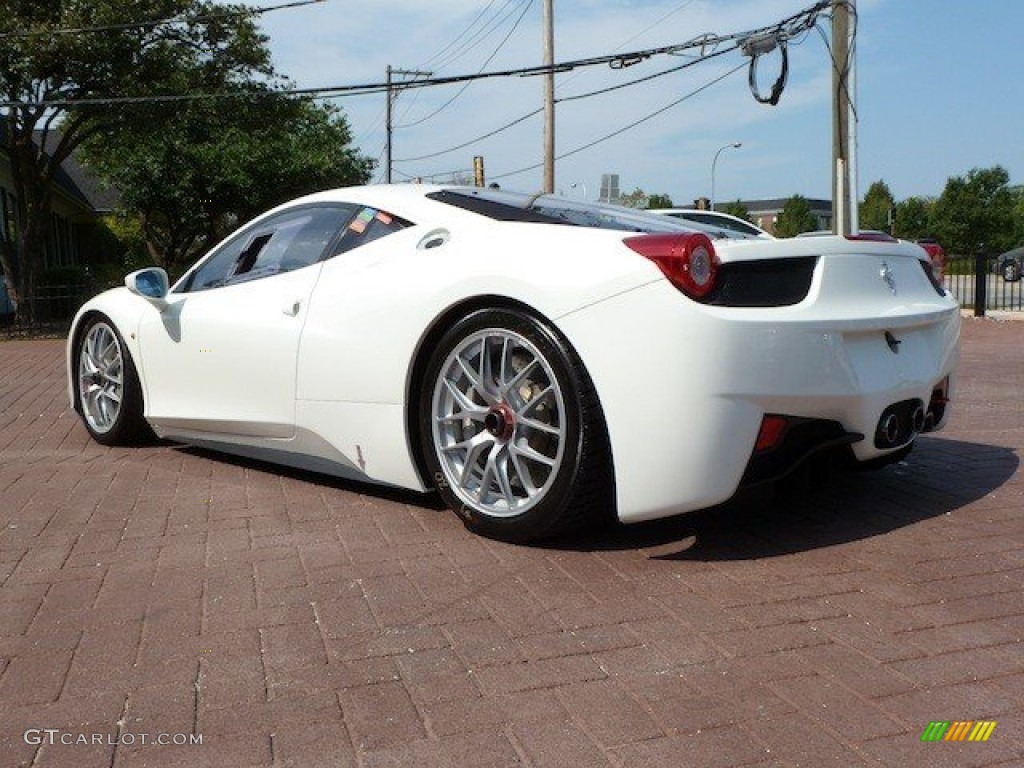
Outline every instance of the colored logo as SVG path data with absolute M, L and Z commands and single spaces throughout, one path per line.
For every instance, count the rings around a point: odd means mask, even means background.
M 931 721 L 921 736 L 921 742 L 954 741 L 958 742 L 967 741 L 974 741 L 978 742 L 987 741 L 991 735 L 996 725 L 996 721 Z

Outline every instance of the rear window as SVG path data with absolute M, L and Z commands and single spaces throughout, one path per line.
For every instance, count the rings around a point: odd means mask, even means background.
M 643 211 L 599 203 L 589 203 L 566 199 L 553 195 L 531 195 L 500 190 L 471 188 L 451 188 L 428 194 L 430 199 L 470 211 L 495 220 L 555 224 L 635 232 L 654 233 L 689 232 L 700 231 L 712 233 L 700 224 L 676 220 Z

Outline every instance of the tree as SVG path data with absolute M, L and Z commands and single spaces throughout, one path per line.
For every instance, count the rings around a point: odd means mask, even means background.
M 647 209 L 649 197 L 644 191 L 637 187 L 633 192 L 621 196 L 618 203 L 623 206 L 638 209 Z
M 796 194 L 787 200 L 775 223 L 774 232 L 777 237 L 792 237 L 803 232 L 812 231 L 818 229 L 818 221 L 811 210 L 809 202 L 803 196 Z
M 1014 220 L 1014 231 L 1013 246 L 1024 245 L 1024 186 L 1016 186 L 1010 190 L 1015 198 L 1015 203 L 1013 212 Z
M 19 317 L 28 320 L 36 276 L 43 263 L 46 230 L 52 209 L 54 179 L 61 165 L 82 142 L 133 120 L 134 108 L 122 103 L 67 104 L 68 100 L 194 92 L 210 93 L 242 89 L 257 79 L 268 84 L 276 82 L 264 36 L 256 30 L 250 11 L 199 0 L 92 0 L 88 2 L 5 0 L 0 18 L 0 86 L 2 142 L 10 158 L 15 204 L 16 237 L 0 245 L 0 260 L 9 293 L 18 306 Z M 60 30 L 105 26 L 105 31 L 64 34 Z M 173 22 L 130 27 L 124 25 L 134 21 L 152 22 L 172 18 Z
M 870 185 L 865 195 L 864 201 L 859 205 L 859 229 L 889 231 L 891 219 L 895 203 L 892 193 L 886 183 L 882 180 L 878 180 Z
M 658 193 L 649 196 L 647 203 L 647 209 L 656 209 L 673 208 L 674 206 L 673 202 L 670 196 L 666 194 L 656 194 Z
M 138 216 L 150 259 L 176 275 L 201 252 L 225 236 L 238 222 L 303 193 L 331 187 L 366 183 L 373 163 L 350 148 L 348 123 L 335 109 L 270 93 L 255 94 L 253 99 L 231 99 L 229 110 L 214 102 L 196 101 L 184 107 L 176 105 L 158 120 L 128 124 L 109 135 L 86 142 L 84 160 L 119 191 L 123 208 Z
M 942 194 L 935 203 L 932 216 L 932 230 L 950 253 L 967 255 L 982 252 L 997 253 L 1008 249 L 1013 245 L 1014 209 L 1015 199 L 1008 186 L 1009 176 L 1005 169 L 998 165 L 985 169 L 973 169 L 964 177 L 949 178 Z
M 892 234 L 899 238 L 916 240 L 925 237 L 932 236 L 931 223 L 931 211 L 934 206 L 934 200 L 922 197 L 910 197 L 895 206 L 893 216 L 893 227 Z
M 719 211 L 736 217 L 753 224 L 748 208 L 738 199 L 736 201 L 727 203 L 716 207 Z

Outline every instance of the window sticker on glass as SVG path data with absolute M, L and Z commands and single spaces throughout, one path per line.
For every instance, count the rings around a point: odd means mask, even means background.
M 361 235 L 365 230 L 368 224 L 373 220 L 377 213 L 376 209 L 368 208 L 364 208 L 352 221 L 349 225 L 349 229 Z
M 388 214 L 383 211 L 379 211 L 376 215 L 377 220 L 386 225 L 390 225 L 392 221 L 392 217 Z

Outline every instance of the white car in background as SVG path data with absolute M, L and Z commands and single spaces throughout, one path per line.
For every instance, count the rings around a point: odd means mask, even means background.
M 654 209 L 649 211 L 654 214 L 670 216 L 684 221 L 693 222 L 713 227 L 725 237 L 734 237 L 739 236 L 770 240 L 775 239 L 772 235 L 750 222 L 732 215 L 720 212 L 707 210 L 676 208 Z
M 924 251 L 916 245 L 829 237 L 785 240 L 711 240 L 682 221 L 621 208 L 489 189 L 398 185 L 338 189 L 304 197 L 270 211 L 229 236 L 171 286 L 163 269 L 143 269 L 81 307 L 66 346 L 70 399 L 92 437 L 104 444 L 131 442 L 154 432 L 163 438 L 353 479 L 423 491 L 435 488 L 472 530 L 511 541 L 533 540 L 614 514 L 624 523 L 652 519 L 721 503 L 743 486 L 780 478 L 817 452 L 835 451 L 872 466 L 905 456 L 920 434 L 943 426 L 955 388 L 960 317 L 957 304 L 935 283 Z

